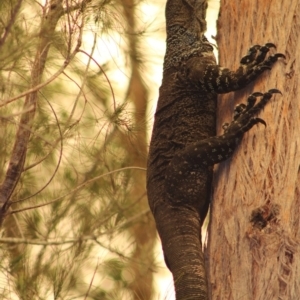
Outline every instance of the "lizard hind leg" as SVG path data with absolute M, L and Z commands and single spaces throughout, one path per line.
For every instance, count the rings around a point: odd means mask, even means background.
M 274 93 L 282 93 L 276 89 L 272 89 L 267 92 L 263 94 L 258 92 L 251 94 L 248 98 L 247 104 L 240 104 L 235 107 L 234 112 L 233 118 L 231 123 L 226 123 L 222 125 L 224 132 L 222 135 L 214 137 L 203 141 L 203 142 L 207 141 L 207 145 L 205 161 L 208 165 L 212 165 L 224 161 L 230 157 L 243 138 L 244 133 L 248 132 L 254 125 L 260 123 L 266 126 L 266 122 L 262 118 L 255 117 L 266 105 L 272 97 Z M 261 97 L 260 101 L 256 103 L 258 97 Z M 211 151 L 208 150 L 208 147 L 211 147 Z
M 230 157 L 242 139 L 244 134 L 248 131 L 256 124 L 261 123 L 266 126 L 265 120 L 254 116 L 262 110 L 272 97 L 273 93 L 282 93 L 276 89 L 272 89 L 265 93 L 254 93 L 249 96 L 247 104 L 241 104 L 236 107 L 234 116 L 232 121 L 223 126 L 224 132 L 222 135 L 212 137 L 190 144 L 175 154 L 170 162 L 165 174 L 165 181 L 167 193 L 173 204 L 178 204 L 182 205 L 182 199 L 185 199 L 184 195 L 188 195 L 191 202 L 197 203 L 200 194 L 205 188 L 202 178 L 204 173 L 215 164 L 224 161 Z M 200 205 L 205 206 L 205 202 Z M 257 101 L 258 96 L 261 100 Z
M 273 94 L 282 93 L 276 89 L 272 89 L 265 93 L 254 93 L 249 96 L 247 104 L 241 104 L 236 107 L 233 119 L 230 123 L 223 124 L 224 133 L 222 135 L 211 137 L 189 145 L 175 154 L 169 165 L 167 173 L 169 178 L 172 178 L 174 183 L 180 178 L 178 177 L 187 178 L 190 172 L 206 167 L 211 166 L 225 160 L 230 157 L 235 149 L 242 139 L 244 133 L 248 131 L 256 124 L 261 123 L 266 125 L 265 121 L 260 118 L 255 117 L 265 106 L 272 97 Z M 261 98 L 256 104 L 256 98 L 260 97 Z M 174 180 L 174 176 L 178 179 Z

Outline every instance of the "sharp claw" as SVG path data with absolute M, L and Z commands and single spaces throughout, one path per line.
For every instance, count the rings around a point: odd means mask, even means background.
M 274 94 L 272 93 L 277 93 L 282 95 L 281 91 L 277 89 L 271 89 L 267 92 Z
M 266 128 L 267 125 L 265 121 L 262 119 L 260 118 L 256 118 L 254 119 L 256 123 L 260 123 L 264 125 Z
M 275 44 L 271 43 L 267 43 L 266 42 L 265 47 L 271 48 L 275 48 L 276 50 L 276 48 Z
M 281 58 L 286 59 L 286 56 L 284 54 L 280 53 L 277 53 L 273 55 L 277 58 Z

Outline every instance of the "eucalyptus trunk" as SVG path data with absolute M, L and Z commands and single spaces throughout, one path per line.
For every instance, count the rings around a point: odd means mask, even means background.
M 300 192 L 299 188 L 300 178 L 299 168 L 300 162 L 299 148 L 300 142 L 299 77 L 297 72 L 300 68 L 300 1 L 281 0 L 245 1 L 234 0 L 230 1 L 221 0 L 220 16 L 218 22 L 218 33 L 219 61 L 220 65 L 234 68 L 239 65 L 239 59 L 251 45 L 273 42 L 277 47 L 277 51 L 285 54 L 286 60 L 275 65 L 270 73 L 266 72 L 253 84 L 238 92 L 222 95 L 218 101 L 218 127 L 221 132 L 221 123 L 230 120 L 234 106 L 255 91 L 265 92 L 273 88 L 281 90 L 283 96 L 277 96 L 266 106 L 263 117 L 267 124 L 266 129 L 262 126 L 246 134 L 242 144 L 231 159 L 219 165 L 215 171 L 213 201 L 211 209 L 207 255 L 209 263 L 209 285 L 212 299 L 252 299 L 284 299 L 295 300 L 300 298 L 300 260 L 299 253 L 300 223 L 299 219 L 300 199 Z

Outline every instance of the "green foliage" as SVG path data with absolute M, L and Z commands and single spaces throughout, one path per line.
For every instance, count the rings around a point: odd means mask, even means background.
M 37 90 L 37 104 L 30 125 L 30 139 L 26 147 L 26 158 L 23 170 L 11 197 L 11 206 L 2 225 L 5 238 L 14 239 L 9 242 L 0 242 L 1 278 L 0 287 L 3 291 L 0 298 L 7 299 L 125 299 L 132 296 L 122 272 L 132 256 L 134 239 L 127 224 L 135 224 L 146 214 L 139 208 L 140 200 L 132 199 L 133 173 L 141 177 L 145 176 L 145 169 L 130 168 L 130 155 L 126 140 L 132 129 L 134 122 L 128 115 L 128 103 L 123 89 L 118 90 L 118 80 L 110 79 L 119 69 L 110 56 L 103 57 L 98 48 L 111 34 L 122 31 L 120 4 L 114 1 L 62 1 L 65 10 L 58 22 L 54 34 L 44 35 L 40 33 L 45 17 L 54 1 L 49 0 L 45 6 L 35 1 L 0 1 L 0 145 L 0 164 L 6 168 L 0 168 L 0 181 L 4 181 L 14 147 L 19 142 L 16 137 L 21 119 L 32 107 L 24 109 L 24 99 L 32 88 L 33 70 L 41 55 L 38 50 L 42 40 L 46 37 L 50 46 L 45 67 L 40 73 L 42 87 Z M 77 48 L 88 35 L 96 40 L 88 40 Z M 142 187 L 143 195 L 146 188 Z M 109 289 L 105 284 L 108 280 Z

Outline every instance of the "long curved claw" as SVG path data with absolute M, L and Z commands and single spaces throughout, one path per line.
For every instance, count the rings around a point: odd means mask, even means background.
M 254 119 L 256 124 L 259 123 L 263 124 L 266 128 L 267 124 L 263 119 L 259 118 L 256 118 Z
M 286 59 L 286 56 L 284 54 L 280 53 L 277 53 L 273 55 L 277 58 L 281 58 Z
M 274 94 L 275 93 L 281 94 L 282 96 L 282 92 L 280 90 L 273 88 L 275 89 L 271 89 L 267 92 Z
M 276 45 L 272 43 L 266 43 L 265 46 L 266 47 L 270 49 L 271 48 L 272 48 L 276 49 Z

